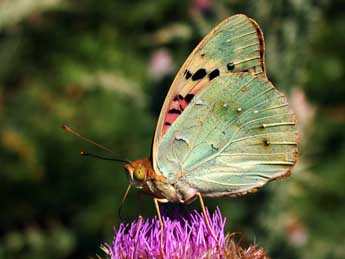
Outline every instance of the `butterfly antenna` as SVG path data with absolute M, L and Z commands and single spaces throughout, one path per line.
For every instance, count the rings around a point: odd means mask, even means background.
M 75 135 L 87 142 L 97 146 L 98 147 L 113 154 L 116 154 L 112 150 L 106 147 L 91 140 L 83 136 L 79 133 L 74 130 L 70 127 L 66 125 L 62 125 L 62 128 L 67 132 Z
M 88 156 L 103 160 L 118 161 L 116 162 L 130 163 L 130 161 L 126 160 L 119 159 L 115 158 L 110 158 L 101 156 L 85 151 L 81 151 L 80 154 L 82 156 Z

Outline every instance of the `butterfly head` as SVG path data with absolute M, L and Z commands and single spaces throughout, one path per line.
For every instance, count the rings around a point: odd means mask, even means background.
M 141 159 L 143 160 L 137 160 L 128 164 L 124 165 L 125 168 L 130 181 L 132 182 L 132 184 L 138 188 L 144 188 L 144 186 L 149 177 L 150 173 L 150 170 L 152 170 L 152 168 L 150 160 L 146 159 Z

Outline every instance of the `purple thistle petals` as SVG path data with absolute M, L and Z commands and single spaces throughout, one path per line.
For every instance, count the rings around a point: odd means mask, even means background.
M 164 258 L 170 259 L 181 258 L 220 258 L 219 249 L 216 242 L 212 237 L 205 223 L 204 217 L 202 213 L 195 210 L 192 212 L 184 211 L 177 209 L 168 215 L 163 215 L 164 228 L 163 235 L 163 242 Z M 127 224 L 121 223 L 115 232 L 115 236 L 111 245 L 107 245 L 109 255 L 111 259 L 143 258 L 160 258 L 160 225 L 157 217 L 149 219 L 144 219 Z M 222 251 L 225 244 L 224 229 L 226 219 L 222 217 L 220 209 L 217 209 L 209 219 L 212 228 L 219 241 Z

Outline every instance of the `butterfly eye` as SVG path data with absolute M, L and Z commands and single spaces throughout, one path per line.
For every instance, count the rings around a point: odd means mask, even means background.
M 145 167 L 139 167 L 135 169 L 134 172 L 134 179 L 137 181 L 144 181 L 146 177 L 146 171 Z

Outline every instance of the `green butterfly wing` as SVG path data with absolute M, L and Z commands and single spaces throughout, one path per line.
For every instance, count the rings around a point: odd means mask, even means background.
M 167 95 L 161 111 L 157 125 L 152 148 L 153 166 L 156 172 L 160 172 L 156 165 L 157 151 L 164 135 L 163 129 L 165 117 L 168 111 L 169 105 L 174 98 L 179 95 L 184 97 L 190 93 L 196 92 L 208 84 L 212 75 L 222 75 L 246 71 L 259 77 L 266 78 L 264 60 L 264 43 L 263 34 L 258 24 L 253 20 L 244 15 L 240 14 L 229 17 L 218 25 L 209 33 L 204 38 L 193 51 L 182 66 L 176 76 Z M 206 73 L 204 77 L 197 80 L 193 80 L 193 75 L 197 74 L 200 69 L 204 69 Z M 186 76 L 190 73 L 190 77 Z
M 296 120 L 295 115 L 289 111 L 285 96 L 277 90 L 273 86 L 268 80 L 259 78 L 248 73 L 236 73 L 215 78 L 198 94 L 194 98 L 178 119 L 173 124 L 165 134 L 157 151 L 157 165 L 160 171 L 172 183 L 181 180 L 206 196 L 238 195 L 262 186 L 269 181 L 289 174 L 297 159 L 297 149 L 298 135 L 295 124 Z

